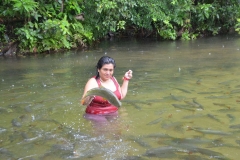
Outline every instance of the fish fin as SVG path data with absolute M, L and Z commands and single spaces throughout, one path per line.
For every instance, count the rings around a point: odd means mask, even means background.
M 194 130 L 192 127 L 188 126 L 187 127 L 187 131 Z
M 79 102 L 83 105 L 85 101 L 85 99 L 81 99 L 81 102 Z

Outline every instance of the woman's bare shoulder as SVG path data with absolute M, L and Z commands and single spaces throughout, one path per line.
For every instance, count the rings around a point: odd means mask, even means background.
M 89 88 L 93 88 L 98 86 L 96 79 L 93 77 L 89 79 L 86 85 L 88 86 L 92 86 Z
M 96 79 L 93 77 L 92 77 L 87 81 L 95 81 L 96 83 Z

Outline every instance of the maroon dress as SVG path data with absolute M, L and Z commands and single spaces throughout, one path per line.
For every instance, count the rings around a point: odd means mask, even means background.
M 87 107 L 85 111 L 86 113 L 91 114 L 97 114 L 99 115 L 112 113 L 117 111 L 118 109 L 119 108 L 115 106 L 110 103 L 104 98 L 99 96 L 95 96 L 95 97 L 92 101 Z M 116 91 L 114 91 L 114 93 L 117 97 L 120 101 L 121 99 L 121 94 L 119 90 L 119 85 L 115 78 L 116 77 L 112 77 L 111 79 L 116 87 Z M 95 80 L 97 81 L 99 87 L 103 87 L 102 86 L 99 78 Z

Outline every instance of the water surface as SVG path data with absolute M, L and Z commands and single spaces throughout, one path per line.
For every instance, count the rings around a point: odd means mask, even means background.
M 105 159 L 161 159 L 233 159 L 239 158 L 240 140 L 240 107 L 240 62 L 240 35 L 226 35 L 189 41 L 169 41 L 161 42 L 153 40 L 123 40 L 105 41 L 95 48 L 87 51 L 74 51 L 44 56 L 35 56 L 15 58 L 0 58 L 0 159 L 94 159 L 98 160 Z M 133 70 L 133 77 L 130 81 L 127 97 L 123 100 L 118 116 L 109 116 L 106 121 L 98 117 L 96 121 L 84 118 L 84 107 L 79 102 L 82 95 L 84 86 L 88 79 L 95 75 L 95 67 L 98 60 L 103 55 L 111 56 L 116 60 L 117 66 L 114 74 L 121 85 L 122 77 L 127 70 Z

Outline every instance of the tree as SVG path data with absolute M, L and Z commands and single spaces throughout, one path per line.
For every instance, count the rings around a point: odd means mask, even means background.
M 240 8 L 240 4 L 238 0 L 164 0 L 161 1 L 157 0 L 37 0 L 2 0 L 0 3 L 0 36 L 1 42 L 7 44 L 9 50 L 11 47 L 10 43 L 18 42 L 21 53 L 32 52 L 43 52 L 89 46 L 95 41 L 107 36 L 129 36 L 152 37 L 173 40 L 180 39 L 188 40 L 203 36 L 215 35 L 228 32 L 231 29 L 235 27 L 239 33 L 239 26 Z
M 61 0 L 57 1 L 45 0 L 36 1 L 32 0 L 3 0 L 0 10 L 4 14 L 0 15 L 2 23 L 0 32 L 7 36 L 12 36 L 14 40 L 20 40 L 20 47 L 22 52 L 40 52 L 54 50 L 58 50 L 64 48 L 68 49 L 73 48 L 80 46 L 84 46 L 92 41 L 92 33 L 84 29 L 82 22 L 76 19 L 76 15 L 81 14 L 81 6 L 82 0 Z M 15 26 L 10 29 L 6 30 L 6 28 L 11 26 Z

